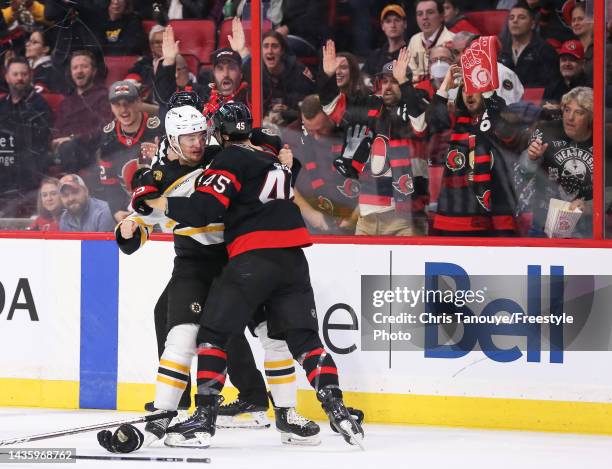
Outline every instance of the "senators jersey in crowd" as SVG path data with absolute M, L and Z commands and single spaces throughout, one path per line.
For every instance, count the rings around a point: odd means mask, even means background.
M 279 159 L 271 152 L 261 151 L 248 145 L 234 144 L 219 153 L 211 165 L 198 180 L 196 190 L 189 198 L 169 197 L 167 213 L 172 219 L 191 226 L 205 226 L 210 223 L 223 218 L 225 226 L 225 239 L 230 257 L 255 249 L 297 247 L 309 246 L 311 241 L 298 206 L 293 201 L 293 188 L 300 164 L 295 158 L 292 170 L 280 163 Z
M 120 210 L 127 210 L 131 191 L 131 179 L 138 166 L 138 160 L 141 155 L 141 142 L 154 142 L 156 137 L 160 136 L 162 132 L 159 117 L 151 117 L 145 112 L 140 126 L 134 134 L 128 134 L 122 131 L 120 123 L 115 119 L 104 127 L 99 149 L 99 170 L 100 184 L 98 198 L 107 201 L 113 214 Z
M 199 257 L 204 258 L 209 262 L 227 262 L 227 256 L 223 236 L 224 224 L 218 220 L 205 226 L 195 227 L 177 222 L 158 210 L 154 210 L 151 214 L 146 216 L 136 213 L 131 214 L 127 219 L 138 223 L 140 236 L 125 240 L 120 233 L 120 223 L 116 228 L 115 232 L 118 245 L 124 253 L 131 254 L 141 247 L 149 238 L 156 224 L 165 232 L 174 232 L 174 238 L 175 252 L 178 257 Z M 220 146 L 207 147 L 202 163 L 198 167 L 193 167 L 180 165 L 178 160 L 170 160 L 166 157 L 162 157 L 155 163 L 151 169 L 154 181 L 162 194 L 171 197 L 182 197 L 186 199 L 194 192 L 197 180 L 203 173 L 205 167 L 209 165 L 215 154 L 219 152 Z
M 434 229 L 451 234 L 499 234 L 510 235 L 516 231 L 515 212 L 517 197 L 511 176 L 513 164 L 518 161 L 517 155 L 508 150 L 507 146 L 516 138 L 511 127 L 506 126 L 500 116 L 501 110 L 506 107 L 504 101 L 495 94 L 485 100 L 486 111 L 480 116 L 469 116 L 460 94 L 457 100 L 458 115 L 452 117 L 452 134 L 450 140 L 450 147 L 447 154 L 438 202 L 437 212 L 434 218 Z M 432 107 L 439 107 L 439 111 L 433 114 L 448 116 L 447 100 L 439 95 L 435 95 L 432 102 Z

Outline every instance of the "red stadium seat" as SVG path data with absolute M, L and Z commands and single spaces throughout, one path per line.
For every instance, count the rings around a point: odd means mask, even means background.
M 171 20 L 170 25 L 174 28 L 176 40 L 180 41 L 180 49 L 182 53 L 196 56 L 202 63 L 210 63 L 210 55 L 215 50 L 216 36 L 216 27 L 214 21 L 208 20 Z
M 123 80 L 126 76 L 128 71 L 140 57 L 138 56 L 106 56 L 104 59 L 107 69 L 107 75 L 105 81 L 107 87 L 116 81 Z
M 219 43 L 218 47 L 221 48 L 230 47 L 229 41 L 227 38 L 227 36 L 232 34 L 232 18 L 226 18 L 221 24 L 219 32 Z M 242 21 L 245 34 L 246 44 L 249 48 L 251 44 L 251 24 L 250 20 Z M 262 24 L 262 31 L 265 32 L 271 30 L 272 26 L 269 20 L 265 19 Z
M 153 20 L 143 20 L 142 23 L 142 25 L 146 35 L 148 36 L 153 26 L 157 24 L 157 22 Z
M 498 36 L 505 27 L 509 10 L 487 10 L 485 11 L 479 11 L 465 12 L 466 17 L 484 36 L 493 35 Z
M 61 94 L 57 93 L 43 93 L 42 96 L 45 100 L 51 109 L 54 115 L 57 116 L 59 111 L 60 106 L 65 98 L 65 96 Z
M 532 103 L 538 106 L 540 105 L 544 94 L 545 88 L 524 88 L 524 94 L 522 99 L 523 101 Z

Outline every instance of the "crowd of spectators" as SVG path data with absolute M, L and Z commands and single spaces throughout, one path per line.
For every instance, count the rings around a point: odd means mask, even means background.
M 261 45 L 263 125 L 276 129 L 303 163 L 295 198 L 312 233 L 411 236 L 554 236 L 544 228 L 551 199 L 558 199 L 583 212 L 577 227 L 565 236 L 590 237 L 593 189 L 593 20 L 586 3 L 569 0 L 408 0 L 399 2 L 367 0 L 264 0 L 264 19 Z M 129 214 L 130 177 L 137 168 L 150 162 L 147 155 L 163 133 L 163 121 L 171 94 L 179 90 L 194 91 L 207 103 L 213 87 L 223 96 L 252 103 L 249 1 L 241 0 L 1 0 L 0 60 L 0 219 L 28 220 L 32 230 L 105 231 Z M 462 52 L 481 36 L 497 35 L 499 88 L 492 94 L 467 94 L 461 82 L 460 59 Z M 191 28 L 213 28 L 212 52 L 184 45 L 190 39 L 180 27 L 183 20 L 199 20 Z M 487 12 L 486 21 L 473 12 Z M 120 72 L 112 65 L 124 61 Z

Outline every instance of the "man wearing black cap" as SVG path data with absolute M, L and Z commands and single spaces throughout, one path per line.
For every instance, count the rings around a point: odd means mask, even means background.
M 145 142 L 153 142 L 161 133 L 160 119 L 155 116 L 151 117 L 140 109 L 141 101 L 136 85 L 130 80 L 116 82 L 111 85 L 108 96 L 114 119 L 104 127 L 100 145 L 97 152 L 99 165 L 100 185 L 97 196 L 108 202 L 115 220 L 119 222 L 128 215 L 129 193 L 131 193 L 131 177 L 138 167 L 141 156 L 141 144 Z

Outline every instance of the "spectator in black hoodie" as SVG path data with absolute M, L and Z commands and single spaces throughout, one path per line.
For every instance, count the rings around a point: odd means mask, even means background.
M 502 63 L 516 73 L 524 87 L 544 87 L 559 76 L 558 58 L 554 49 L 543 40 L 535 30 L 536 22 L 534 11 L 524 2 L 518 2 L 510 11 L 508 19 L 509 36 L 502 39 L 502 49 L 497 60 Z
M 132 7 L 131 0 L 110 0 L 109 4 L 98 29 L 103 50 L 105 55 L 141 55 L 145 49 L 146 39 L 142 25 L 140 16 L 134 13 Z

